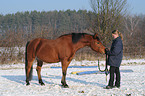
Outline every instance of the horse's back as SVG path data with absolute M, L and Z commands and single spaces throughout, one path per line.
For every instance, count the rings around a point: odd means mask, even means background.
M 41 39 L 41 43 L 43 44 L 40 44 L 41 48 L 38 47 L 37 56 L 38 57 L 42 60 L 43 58 L 43 61 L 52 63 L 54 62 L 58 62 L 66 57 L 70 57 L 72 49 L 70 48 L 72 47 L 71 44 L 72 46 L 71 42 L 72 44 L 71 36 L 63 36 L 54 40 L 45 39 Z
M 72 53 L 71 54 L 72 48 L 72 39 L 71 35 L 67 35 L 69 36 L 62 36 L 54 40 L 47 39 L 37 38 L 33 40 L 31 40 L 28 47 L 29 47 L 28 49 L 30 50 L 29 53 L 32 54 L 33 58 L 36 58 L 36 56 L 38 60 L 39 59 L 45 62 L 51 63 L 55 62 L 59 62 L 60 60 L 61 59 L 62 59 L 67 56 L 68 58 Z

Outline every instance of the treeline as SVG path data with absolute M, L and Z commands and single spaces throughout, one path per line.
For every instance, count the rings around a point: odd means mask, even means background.
M 41 37 L 50 39 L 54 39 L 54 38 L 66 33 L 71 32 L 82 32 L 87 29 L 89 28 L 89 19 L 91 19 L 93 15 L 94 14 L 90 11 L 82 10 L 74 11 L 76 10 L 70 11 L 72 10 L 68 10 L 66 11 L 54 11 L 44 12 L 46 11 L 40 12 L 35 11 L 27 12 L 18 12 L 15 14 L 0 15 L 0 33 L 3 38 L 1 38 L 1 40 L 7 37 L 8 34 L 12 34 L 12 33 L 16 35 L 19 34 L 23 34 L 23 37 L 27 40 L 37 37 Z
M 71 10 L 67 10 L 65 11 L 47 11 L 49 12 L 44 11 L 40 12 L 38 11 L 34 11 L 28 12 L 30 11 L 22 12 L 18 12 L 14 14 L 0 15 L 0 47 L 5 49 L 0 49 L 0 62 L 2 63 L 6 63 L 9 61 L 23 61 L 24 55 L 24 49 L 26 42 L 32 39 L 39 37 L 49 39 L 54 39 L 61 35 L 70 33 L 75 32 L 83 32 L 92 34 L 97 33 L 93 30 L 93 24 L 98 23 L 94 20 L 96 19 L 96 15 L 94 12 L 85 10 L 77 10 L 79 11 Z M 145 36 L 144 25 L 145 27 L 145 15 L 140 15 L 138 16 L 128 16 L 122 17 L 123 19 L 123 23 L 121 23 L 117 29 L 118 29 L 123 33 L 124 37 L 124 50 L 125 56 L 129 58 L 133 56 L 143 57 L 145 54 L 144 50 L 145 42 L 144 38 Z M 92 56 L 96 57 L 96 55 L 92 55 L 93 53 L 94 52 L 87 53 L 89 55 L 82 55 L 82 59 L 86 59 L 87 56 L 89 60 Z M 106 44 L 103 40 L 107 37 L 100 36 L 100 37 L 104 44 Z M 98 34 L 102 34 L 103 33 L 97 32 Z M 111 40 L 109 42 L 108 44 L 111 44 Z M 109 47 L 111 45 L 104 45 Z M 85 51 L 81 53 L 86 53 L 86 51 Z M 109 29 L 108 34 L 110 31 Z

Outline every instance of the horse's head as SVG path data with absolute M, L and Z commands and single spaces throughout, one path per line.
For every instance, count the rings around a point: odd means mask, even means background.
M 93 39 L 90 46 L 91 46 L 92 50 L 93 50 L 100 53 L 105 53 L 105 48 L 102 43 L 101 43 L 97 34 L 96 33 L 93 37 Z

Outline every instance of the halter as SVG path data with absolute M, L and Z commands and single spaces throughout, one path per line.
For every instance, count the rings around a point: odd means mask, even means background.
M 108 55 L 106 53 L 106 61 L 105 66 L 105 70 L 101 70 L 100 67 L 99 62 L 99 58 L 98 61 L 98 67 L 100 72 L 105 72 L 106 76 L 106 83 L 107 81 L 107 76 L 109 73 L 107 66 L 108 64 Z

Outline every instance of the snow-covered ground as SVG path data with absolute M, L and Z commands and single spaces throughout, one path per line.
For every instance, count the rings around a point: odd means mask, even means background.
M 71 74 L 71 72 L 78 71 L 92 71 L 99 70 L 96 68 L 68 68 L 67 75 L 67 83 L 69 86 L 69 88 L 62 88 L 61 85 L 61 78 L 62 74 L 61 72 L 61 68 L 49 68 L 52 66 L 60 66 L 60 63 L 51 64 L 51 65 L 46 64 L 43 66 L 41 74 L 42 74 L 42 78 L 45 83 L 45 86 L 40 86 L 38 83 L 37 74 L 35 69 L 36 65 L 35 63 L 34 66 L 33 75 L 33 79 L 30 83 L 32 84 L 30 86 L 26 86 L 25 83 L 25 73 L 24 64 L 3 65 L 0 65 L 0 96 L 126 96 L 130 94 L 132 95 L 130 96 L 145 96 L 145 59 L 142 59 L 138 60 L 125 60 L 121 63 L 125 66 L 121 66 L 119 70 L 128 69 L 132 69 L 133 71 L 134 72 L 126 73 L 121 73 L 121 87 L 120 89 L 116 88 L 107 90 L 108 89 L 103 89 L 107 84 L 105 77 L 105 74 L 99 74 L 79 75 Z M 70 66 L 79 65 L 91 65 L 96 65 L 98 61 L 84 61 L 80 62 L 73 60 L 70 65 Z M 104 63 L 104 61 L 100 61 L 100 63 Z M 109 79 L 109 74 L 108 76 L 108 81 Z M 102 69 L 104 68 L 103 66 Z

